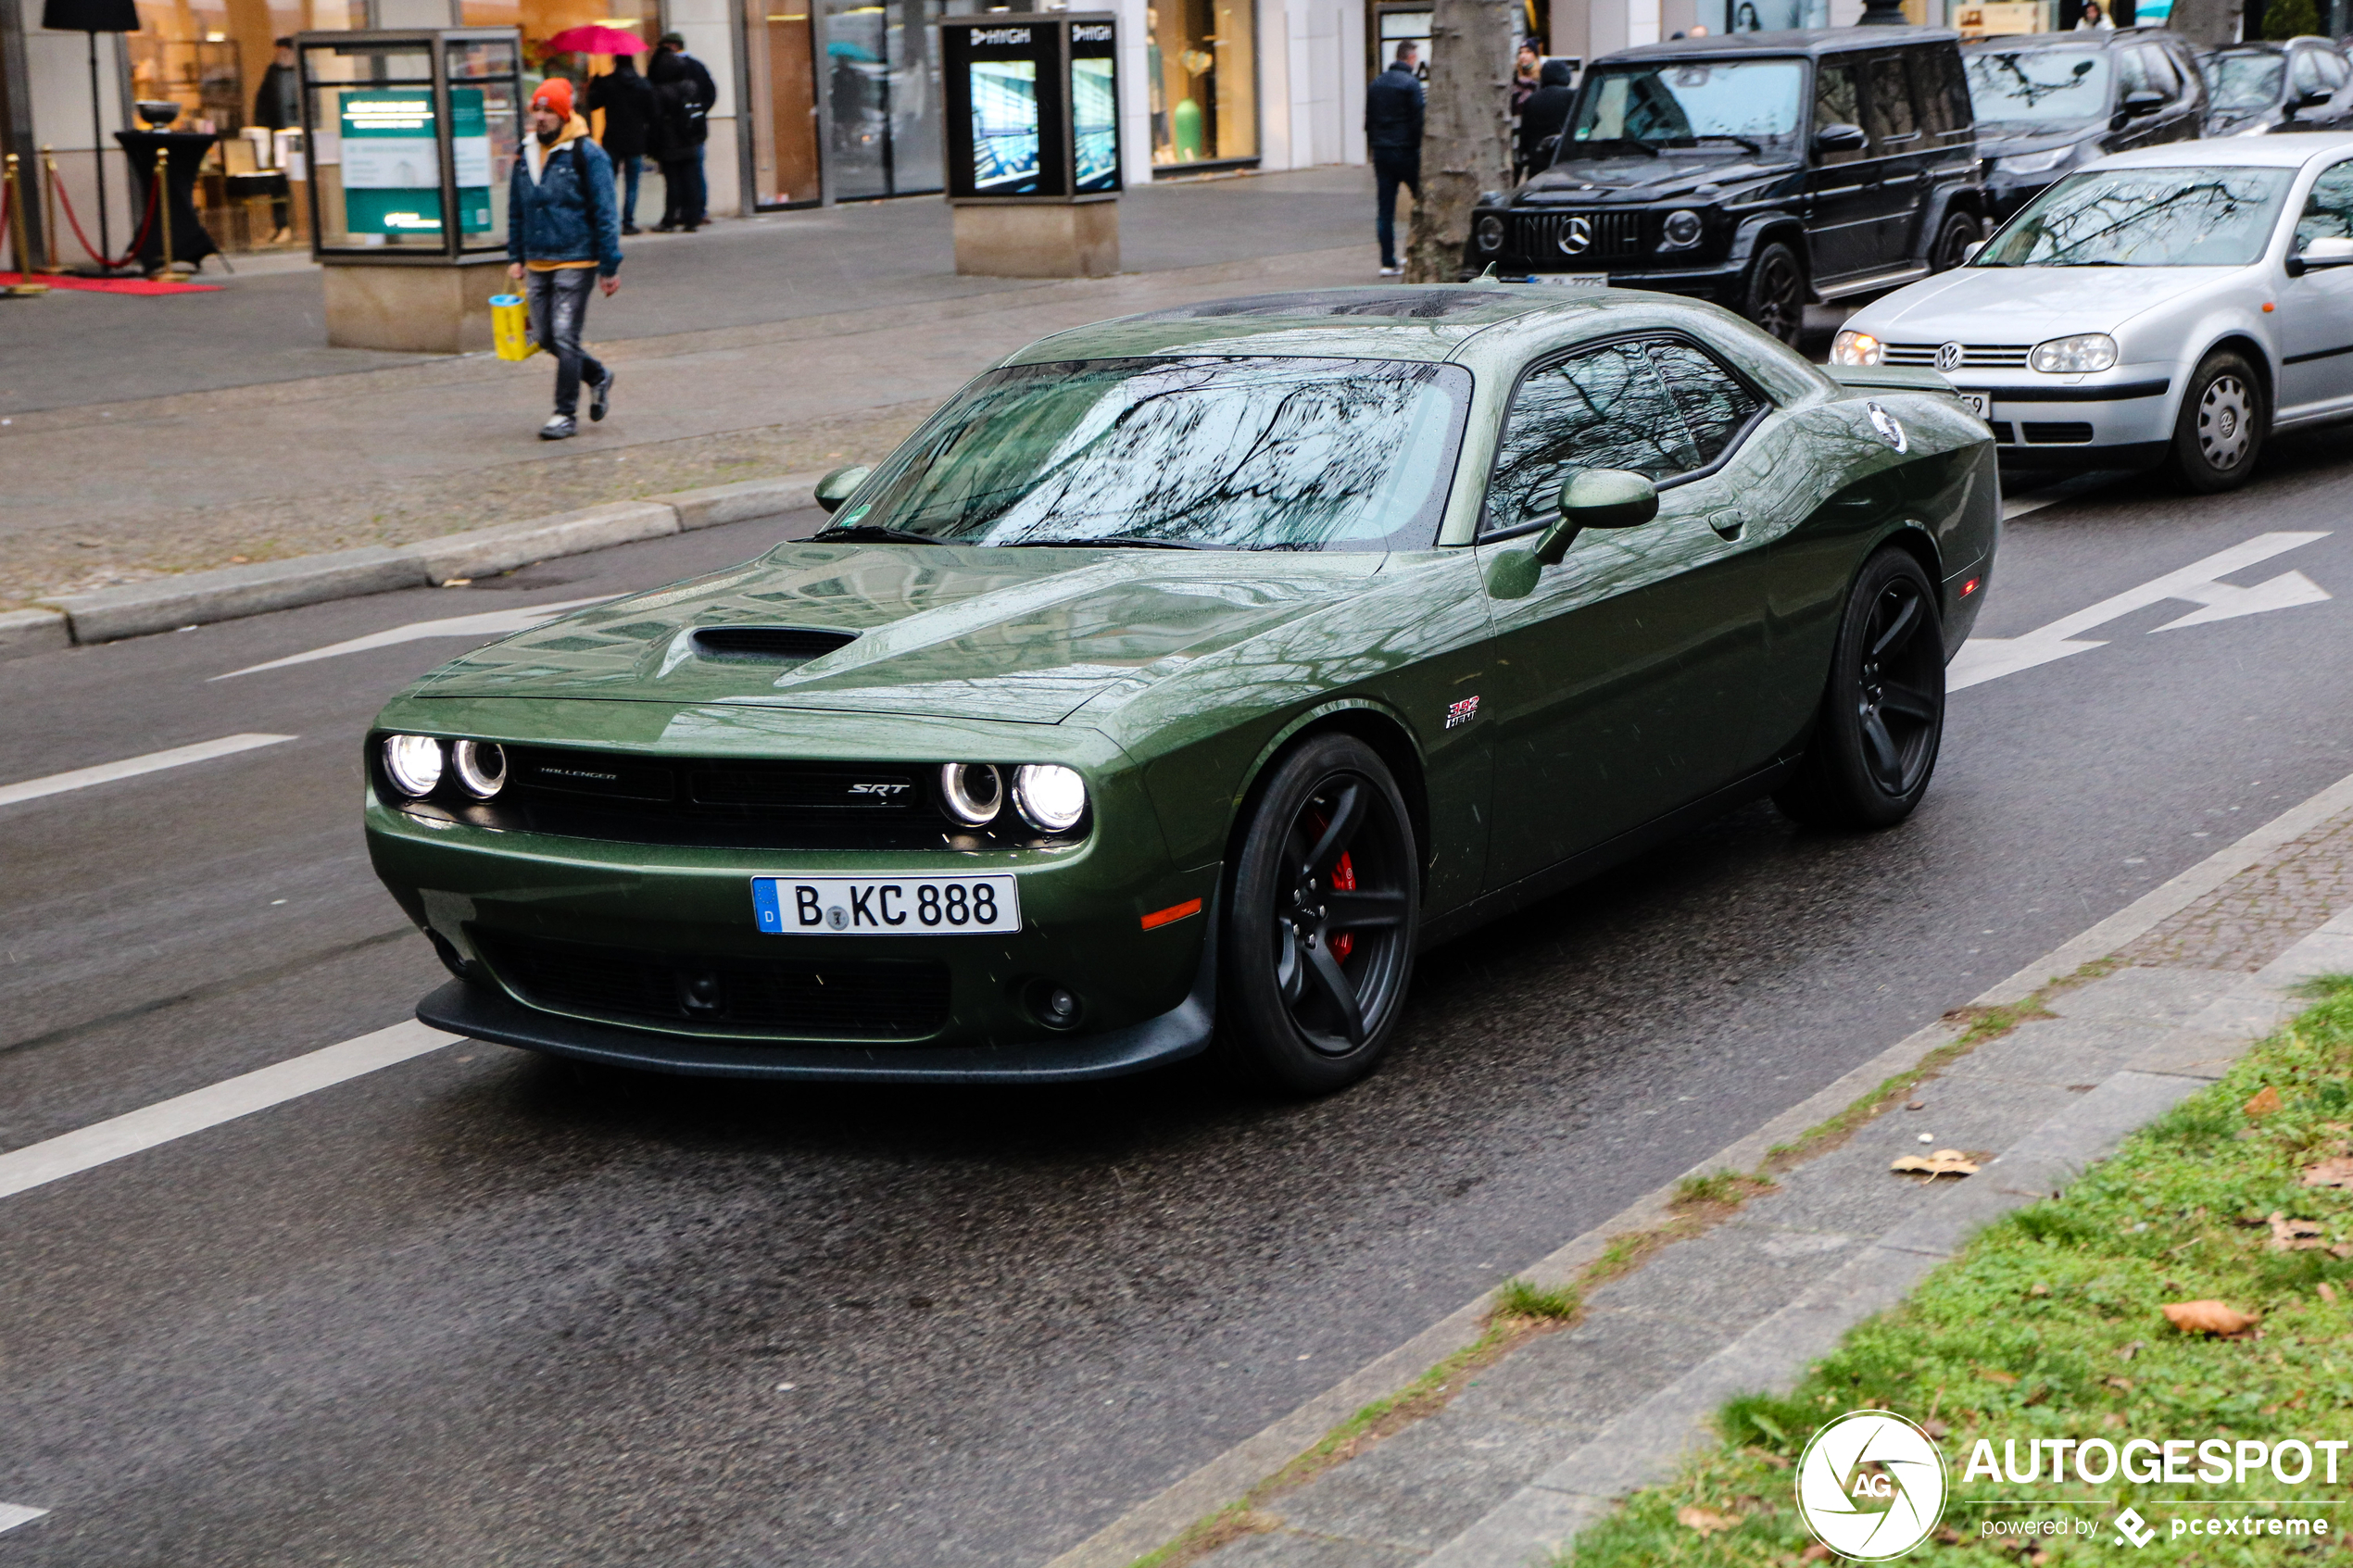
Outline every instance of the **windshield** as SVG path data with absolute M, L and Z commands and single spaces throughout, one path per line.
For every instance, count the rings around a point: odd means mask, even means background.
M 887 529 L 949 543 L 996 546 L 1042 544 L 1165 545 L 1231 549 L 1367 550 L 1428 547 L 1435 539 L 1472 386 L 1463 367 L 1369 359 L 1263 358 L 1131 358 L 997 370 L 973 383 L 904 444 L 835 520 L 834 530 Z
M 2014 219 L 1975 259 L 1974 266 L 2243 266 L 2257 260 L 2268 244 L 2292 169 L 2150 168 L 2088 171 L 2070 176 L 2051 187 Z
M 2057 126 L 2106 117 L 2112 68 L 2107 51 L 2044 48 L 2004 52 L 1970 52 L 1966 63 L 1973 113 L 1980 125 Z
M 1567 138 L 1562 141 L 1559 159 L 1604 157 L 1633 147 L 1655 152 L 1664 148 L 1763 149 L 1767 143 L 1794 137 L 1800 126 L 1803 67 L 1793 59 L 1598 69 L 1588 75 Z
M 2211 105 L 2216 110 L 2240 112 L 2271 107 L 2280 101 L 2285 62 L 2283 56 L 2269 51 L 2219 52 L 2203 62 Z

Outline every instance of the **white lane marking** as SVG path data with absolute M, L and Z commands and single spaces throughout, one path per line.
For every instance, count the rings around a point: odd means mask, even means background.
M 0 786 L 0 807 L 194 763 L 298 738 L 290 734 L 242 734 L 70 771 Z
M 463 636 L 487 639 L 532 629 L 571 609 L 603 602 L 617 596 L 597 596 L 416 622 L 211 677 L 215 681 L 420 640 Z
M 4 1532 L 46 1515 L 49 1511 L 38 1508 L 0 1502 L 0 1532 Z
M 20 1193 L 455 1044 L 458 1037 L 410 1020 L 0 1155 L 0 1199 Z
M 2331 596 L 2298 571 L 2290 571 L 2249 588 L 2219 582 L 2222 576 L 2330 535 L 2325 532 L 2290 533 L 2266 533 L 2014 638 L 1970 638 L 1948 668 L 1946 686 L 1952 692 L 2106 646 L 2102 640 L 2079 640 L 2076 634 L 2170 598 L 2206 607 L 2153 630 L 2162 631 L 2329 599 Z

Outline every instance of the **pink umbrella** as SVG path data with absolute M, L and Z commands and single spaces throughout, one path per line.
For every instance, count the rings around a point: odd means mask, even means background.
M 545 47 L 550 53 L 579 53 L 603 55 L 636 54 L 647 51 L 650 46 L 632 32 L 598 24 L 588 24 L 564 30 L 547 40 Z

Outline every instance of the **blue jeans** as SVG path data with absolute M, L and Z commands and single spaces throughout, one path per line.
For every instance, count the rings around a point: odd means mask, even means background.
M 554 412 L 566 416 L 574 416 L 583 378 L 593 387 L 606 380 L 606 368 L 582 349 L 580 339 L 588 300 L 598 276 L 596 267 L 526 271 L 527 302 L 534 340 L 557 360 Z
M 635 227 L 635 210 L 638 195 L 643 159 L 636 157 L 614 159 L 622 183 L 623 194 L 621 220 L 624 227 Z
M 1394 224 L 1397 190 L 1401 184 L 1412 191 L 1418 204 L 1419 148 L 1374 148 L 1370 150 L 1377 180 L 1377 236 L 1383 268 L 1396 267 Z

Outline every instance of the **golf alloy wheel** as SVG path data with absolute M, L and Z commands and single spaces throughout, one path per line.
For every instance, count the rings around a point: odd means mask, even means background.
M 1909 815 L 1925 793 L 1938 755 L 1944 706 L 1944 648 L 1933 583 L 1911 554 L 1891 546 L 1869 559 L 1852 590 L 1842 621 L 1820 712 L 1798 772 L 1774 797 L 1787 814 L 1809 825 L 1862 828 L 1889 826 Z

